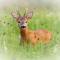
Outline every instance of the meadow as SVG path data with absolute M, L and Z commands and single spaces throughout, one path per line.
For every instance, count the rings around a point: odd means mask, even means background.
M 60 48 L 60 26 L 59 28 L 60 24 L 60 19 L 59 15 L 60 17 L 60 12 L 59 11 L 51 10 L 44 8 L 45 9 L 41 8 L 36 8 L 32 11 L 34 12 L 32 19 L 28 22 L 28 25 L 29 29 L 33 30 L 40 29 L 45 29 L 51 32 L 52 34 L 52 38 L 49 44 L 45 45 L 46 44 L 38 44 L 34 47 L 30 46 L 25 46 L 23 47 L 19 45 L 20 41 L 19 34 L 20 36 L 20 30 L 17 23 L 13 17 L 11 16 L 11 12 L 15 10 L 15 8 L 5 8 L 2 10 L 0 10 L 0 58 L 3 60 L 57 60 L 56 57 L 56 56 L 60 55 L 60 50 L 59 52 Z M 20 8 L 19 10 L 22 15 L 23 15 L 24 11 L 24 8 Z

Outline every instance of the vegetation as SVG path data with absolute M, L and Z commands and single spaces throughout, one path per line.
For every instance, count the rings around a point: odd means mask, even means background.
M 27 59 L 25 60 L 41 60 L 39 59 L 44 60 L 46 59 L 47 60 L 50 58 L 51 59 L 52 58 L 52 60 L 55 60 L 55 58 L 53 58 L 51 57 L 57 55 L 57 52 L 59 55 L 60 52 L 59 51 L 60 47 L 59 49 L 60 43 L 60 26 L 59 28 L 60 24 L 60 16 L 59 18 L 60 15 L 59 14 L 60 12 L 48 10 L 49 9 L 44 9 L 38 8 L 34 9 L 34 14 L 32 18 L 28 23 L 29 29 L 33 30 L 40 29 L 46 29 L 51 32 L 52 32 L 52 38 L 50 43 L 46 45 L 44 44 L 39 44 L 34 47 L 30 46 L 25 46 L 23 47 L 19 45 L 20 41 L 19 37 L 20 33 L 19 30 L 20 32 L 20 30 L 16 21 L 12 18 L 11 13 L 14 9 L 15 11 L 15 8 L 6 8 L 1 11 L 0 12 L 0 55 L 4 55 L 2 56 L 6 59 L 7 57 L 7 60 L 21 60 L 19 59 L 23 60 Z M 24 11 L 24 8 L 21 8 L 21 11 L 19 8 L 19 10 L 23 16 Z

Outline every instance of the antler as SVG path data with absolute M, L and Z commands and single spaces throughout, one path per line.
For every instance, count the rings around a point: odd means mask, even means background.
M 24 16 L 26 16 L 28 18 L 32 18 L 33 12 L 32 10 L 26 9 L 25 10 Z
M 25 8 L 24 17 L 26 14 L 26 10 Z
M 18 11 L 20 10 L 17 10 L 17 14 L 20 16 L 21 16 L 20 12 Z

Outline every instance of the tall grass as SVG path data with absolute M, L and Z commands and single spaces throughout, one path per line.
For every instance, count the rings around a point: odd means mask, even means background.
M 34 47 L 30 46 L 25 46 L 23 47 L 19 45 L 20 41 L 19 37 L 20 33 L 19 30 L 20 32 L 20 30 L 16 21 L 12 18 L 11 13 L 11 11 L 15 10 L 13 9 L 11 9 L 9 8 L 5 9 L 1 11 L 0 12 L 0 53 L 4 55 L 7 59 L 8 57 L 8 60 L 15 60 L 13 59 L 17 60 L 21 60 L 19 59 L 23 60 L 27 59 L 25 60 L 41 60 L 39 59 L 45 60 L 44 58 L 48 56 L 48 58 L 51 56 L 56 55 L 54 54 L 60 53 L 59 50 L 60 48 L 58 47 L 60 43 L 60 27 L 59 29 L 60 23 L 60 18 L 57 16 L 59 16 L 56 12 L 50 11 L 46 9 L 38 9 L 38 7 L 35 11 L 34 9 L 34 14 L 32 18 L 28 23 L 28 25 L 29 29 L 33 30 L 40 29 L 45 29 L 51 32 L 52 34 L 52 38 L 50 43 L 46 45 L 42 44 L 38 44 Z M 23 16 L 24 9 L 21 9 L 20 11 Z M 54 49 L 59 49 L 57 51 Z M 57 44 L 57 48 L 56 46 Z M 47 60 L 49 59 L 45 59 Z

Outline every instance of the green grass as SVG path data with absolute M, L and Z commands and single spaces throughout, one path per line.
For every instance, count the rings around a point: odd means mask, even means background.
M 52 33 L 52 38 L 50 43 L 46 45 L 42 44 L 39 44 L 34 47 L 30 46 L 25 46 L 23 47 L 19 45 L 20 41 L 19 40 L 19 36 L 20 34 L 18 25 L 16 21 L 12 18 L 11 14 L 10 14 L 13 9 L 11 9 L 7 8 L 7 9 L 0 11 L 0 54 L 4 56 L 3 57 L 6 59 L 7 58 L 9 60 L 41 60 L 39 59 L 44 60 L 46 59 L 47 60 L 50 58 L 52 58 L 52 60 L 56 60 L 55 59 L 51 57 L 57 55 L 57 53 L 60 54 L 59 49 L 60 49 L 58 46 L 56 48 L 59 50 L 57 51 L 54 52 L 55 46 L 58 45 L 60 46 L 59 43 L 60 45 L 60 26 L 59 28 L 60 24 L 60 18 L 59 18 L 57 13 L 59 12 L 53 12 L 52 10 L 52 12 L 48 10 L 38 9 L 34 10 L 34 14 L 32 18 L 28 23 L 29 29 L 33 30 L 40 29 L 46 29 Z M 20 13 L 21 11 L 21 15 L 24 10 L 22 9 L 21 9 Z M 53 13 L 50 15 L 48 14 Z

